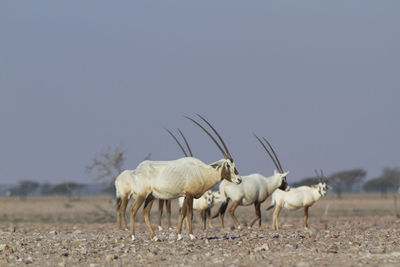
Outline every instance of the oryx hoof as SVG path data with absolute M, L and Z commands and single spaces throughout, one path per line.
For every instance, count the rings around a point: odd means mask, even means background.
M 190 236 L 190 240 L 195 240 L 196 238 L 197 237 L 192 234 L 188 235 Z
M 177 241 L 182 240 L 183 239 L 181 234 L 178 234 L 177 237 Z
M 164 229 L 160 226 L 158 226 L 158 230 L 161 231 Z
M 131 240 L 134 241 L 135 241 L 135 236 L 133 235 L 131 235 Z

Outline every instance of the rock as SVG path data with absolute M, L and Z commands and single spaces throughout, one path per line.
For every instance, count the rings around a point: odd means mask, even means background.
M 110 254 L 106 256 L 106 261 L 109 262 L 113 260 L 118 258 L 118 256 L 113 254 Z
M 75 232 L 74 230 L 72 234 L 77 235 L 81 234 L 82 232 L 79 230 L 75 230 Z
M 249 255 L 250 254 L 250 250 L 247 249 L 243 249 L 239 251 L 239 254 L 243 256 Z
M 33 262 L 33 260 L 31 256 L 30 256 L 25 260 L 25 264 L 29 264 Z
M 337 245 L 334 244 L 327 249 L 327 253 L 334 253 L 334 254 L 338 253 L 338 249 Z
M 299 267 L 308 267 L 311 265 L 307 262 L 299 261 L 301 262 L 296 263 L 296 265 L 294 266 Z
M 8 248 L 7 244 L 0 244 L 0 252 L 4 251 Z
M 266 251 L 269 250 L 269 247 L 267 243 L 263 244 L 262 246 L 258 247 L 257 247 L 253 250 L 256 252 L 262 251 Z

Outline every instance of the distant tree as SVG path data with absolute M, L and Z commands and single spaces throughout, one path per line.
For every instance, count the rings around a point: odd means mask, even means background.
M 296 182 L 292 183 L 293 187 L 306 186 L 314 185 L 319 183 L 320 182 L 320 178 L 318 177 L 308 177 Z M 327 179 L 323 179 L 323 181 L 327 182 L 329 180 Z
M 337 195 L 338 198 L 341 198 L 342 193 L 345 192 L 352 192 L 355 185 L 360 184 L 364 179 L 366 175 L 366 171 L 362 169 L 352 169 L 354 170 L 349 170 L 338 172 L 335 173 L 330 176 L 328 181 L 332 186 L 334 191 Z
M 124 153 L 121 148 L 118 146 L 113 149 L 108 148 L 106 152 L 101 153 L 99 156 L 94 157 L 91 164 L 86 167 L 86 173 L 90 176 L 94 170 L 96 173 L 96 177 L 92 180 L 97 181 L 108 179 L 109 183 L 111 184 L 122 170 L 122 166 L 125 159 L 124 157 Z
M 21 199 L 26 199 L 26 196 L 33 192 L 39 187 L 39 183 L 37 182 L 26 180 L 22 181 L 20 181 L 18 186 L 10 190 L 11 195 L 17 195 L 21 197 Z
M 46 182 L 40 185 L 40 193 L 41 195 L 45 195 L 48 194 L 48 193 L 51 189 L 52 185 L 50 183 Z
M 388 192 L 392 193 L 394 205 L 394 214 L 398 217 L 400 217 L 400 213 L 398 211 L 397 204 L 397 200 L 398 196 L 397 195 L 400 190 L 400 170 L 396 168 L 390 169 L 392 168 L 384 168 L 381 176 L 377 178 L 371 180 L 364 184 L 363 188 L 367 191 L 380 191 L 383 196 L 386 197 Z
M 73 192 L 80 189 L 84 188 L 86 185 L 81 184 L 73 182 L 65 182 L 53 186 L 48 190 L 46 194 L 49 195 L 65 195 L 71 197 Z

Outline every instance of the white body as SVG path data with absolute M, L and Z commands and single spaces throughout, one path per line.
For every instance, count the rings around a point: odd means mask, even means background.
M 281 185 L 282 181 L 282 177 L 285 177 L 288 173 L 281 174 L 275 171 L 273 176 L 267 177 L 260 174 L 253 174 L 246 176 L 242 176 L 242 184 L 236 184 L 230 183 L 226 181 L 221 182 L 220 186 L 221 202 L 226 202 L 228 198 L 233 201 L 239 201 L 239 205 L 244 206 L 252 205 L 256 202 L 263 202 Z
M 261 224 L 261 214 L 260 205 L 278 188 L 285 184 L 286 186 L 286 180 L 285 178 L 289 172 L 280 173 L 275 170 L 273 175 L 269 177 L 266 177 L 260 174 L 252 174 L 247 176 L 243 176 L 241 184 L 226 183 L 225 181 L 221 182 L 219 189 L 220 191 L 220 200 L 222 203 L 219 211 L 221 223 L 221 227 L 224 228 L 224 214 L 229 200 L 233 200 L 229 209 L 229 213 L 234 221 L 236 227 L 240 228 L 240 224 L 234 213 L 238 206 L 246 206 L 254 204 L 255 208 L 256 216 L 249 224 L 251 226 L 258 220 L 260 226 Z M 218 216 L 217 213 L 214 217 Z
M 280 190 L 276 190 L 272 195 L 271 206 L 280 206 L 283 208 L 290 210 L 294 210 L 302 208 L 306 206 L 310 207 L 323 196 L 326 194 L 326 191 L 322 191 L 320 187 L 301 186 L 297 188 L 292 188 L 287 192 Z
M 193 209 L 195 210 L 199 210 L 201 211 L 212 207 L 216 202 L 216 197 L 215 193 L 219 193 L 218 192 L 214 192 L 210 190 L 209 190 L 205 192 L 202 197 L 193 200 Z M 184 197 L 181 197 L 178 199 L 179 203 L 179 207 L 182 208 L 184 200 Z
M 316 185 L 308 186 L 301 186 L 297 188 L 293 188 L 286 192 L 281 190 L 276 190 L 272 195 L 271 205 L 268 209 L 275 207 L 273 214 L 273 224 L 272 226 L 275 231 L 279 229 L 278 217 L 281 210 L 283 208 L 290 210 L 294 210 L 304 208 L 304 227 L 308 229 L 308 209 L 317 201 L 323 196 L 325 196 L 327 190 L 331 188 L 324 183 L 325 182 L 321 182 Z
M 128 196 L 128 200 L 129 199 L 136 196 L 137 192 L 140 192 L 148 188 L 151 182 L 151 179 L 159 175 L 162 169 L 167 165 L 165 161 L 149 161 L 147 160 L 140 163 L 135 170 L 125 170 L 118 175 L 115 181 L 116 195 L 117 199 L 123 196 Z
M 130 213 L 132 239 L 134 239 L 134 218 L 137 211 L 144 201 L 149 204 L 154 199 L 161 199 L 166 200 L 180 197 L 184 197 L 188 199 L 189 207 L 188 211 L 189 225 L 189 231 L 191 238 L 195 238 L 192 234 L 191 223 L 192 204 L 193 198 L 200 198 L 206 191 L 210 189 L 223 179 L 227 179 L 240 184 L 241 179 L 236 170 L 235 165 L 231 160 L 227 159 L 220 160 L 210 165 L 204 163 L 196 158 L 188 157 L 179 159 L 170 161 L 143 161 L 133 172 L 126 174 L 131 176 L 131 181 L 127 183 L 131 189 L 132 193 L 136 198 Z M 151 235 L 153 239 L 158 240 L 153 231 L 149 220 L 149 216 L 151 205 L 146 204 L 142 212 Z M 180 233 L 182 221 L 186 213 L 180 219 L 178 226 L 178 239 L 181 239 Z M 117 190 L 117 194 L 122 193 Z

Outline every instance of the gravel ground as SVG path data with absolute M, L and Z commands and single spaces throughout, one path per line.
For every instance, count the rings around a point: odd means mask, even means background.
M 263 265 L 286 266 L 400 266 L 400 219 L 390 215 L 372 215 L 378 206 L 389 208 L 390 199 L 365 199 L 353 198 L 338 200 L 328 198 L 317 203 L 310 210 L 310 230 L 302 229 L 302 211 L 294 212 L 283 212 L 280 218 L 280 228 L 278 232 L 271 230 L 270 213 L 266 214 L 263 207 L 263 224 L 249 229 L 245 226 L 240 230 L 231 228 L 220 230 L 218 219 L 214 220 L 212 229 L 201 230 L 197 213 L 195 213 L 194 232 L 198 239 L 191 241 L 184 230 L 184 240 L 176 241 L 176 229 L 156 231 L 162 242 L 151 241 L 140 212 L 137 214 L 136 241 L 131 241 L 128 230 L 116 230 L 113 205 L 109 199 L 99 198 L 65 203 L 65 199 L 35 199 L 26 201 L 10 200 L 0 200 L 0 266 L 30 265 L 35 266 L 140 266 L 144 265 L 175 266 L 189 265 L 194 266 L 259 266 Z M 244 223 L 254 217 L 253 207 L 240 207 L 237 211 L 238 219 Z M 152 222 L 155 229 L 157 204 L 152 210 Z M 173 207 L 173 226 L 177 225 L 177 208 Z M 331 207 L 327 218 L 323 216 L 329 203 Z M 232 221 L 227 213 L 226 225 L 232 225 Z M 365 215 L 346 216 L 350 213 Z M 343 207 L 349 210 L 343 212 Z
M 218 226 L 206 231 L 196 230 L 197 240 L 190 241 L 186 234 L 183 241 L 176 241 L 176 230 L 156 232 L 163 242 L 151 242 L 143 222 L 138 223 L 136 240 L 131 242 L 128 231 L 117 231 L 114 223 L 56 224 L 40 223 L 0 224 L 0 266 L 11 266 L 27 264 L 38 266 L 89 266 L 166 265 L 179 266 L 183 265 L 202 266 L 214 265 L 221 266 L 247 266 L 256 265 L 301 266 L 331 265 L 338 266 L 366 265 L 381 266 L 400 266 L 400 220 L 392 217 L 344 218 L 331 219 L 328 224 L 314 221 L 311 230 L 306 230 L 293 226 L 300 223 L 298 218 L 287 218 L 285 224 L 279 232 L 272 231 L 269 226 L 265 225 L 251 229 L 246 228 L 241 230 L 234 229 L 220 230 Z

